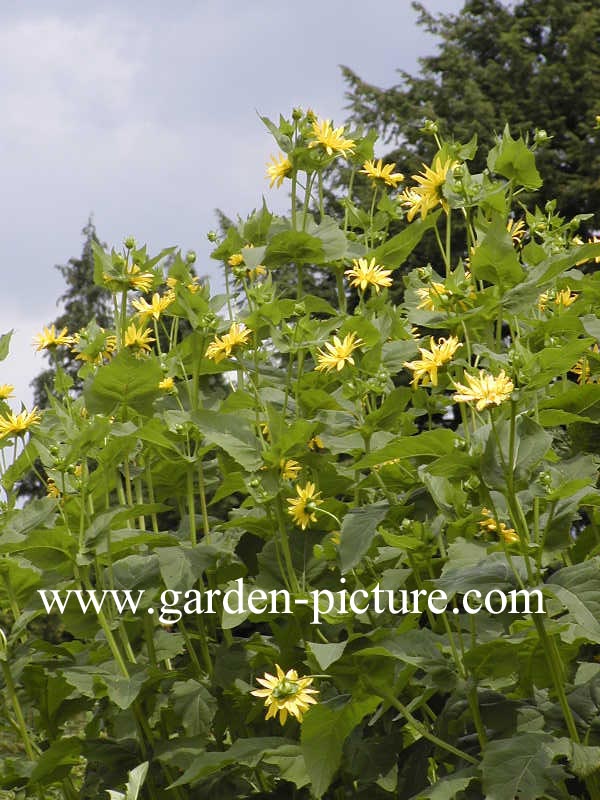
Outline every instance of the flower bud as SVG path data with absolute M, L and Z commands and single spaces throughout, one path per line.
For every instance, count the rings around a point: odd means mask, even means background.
M 189 250 L 186 254 L 185 258 L 186 262 L 186 263 L 191 264 L 195 263 L 197 256 L 194 250 Z
M 420 131 L 425 134 L 434 135 L 438 133 L 439 128 L 438 123 L 434 121 L 429 119 L 425 119 L 424 123 Z
M 124 241 L 124 245 L 127 250 L 131 250 L 136 248 L 136 241 L 134 237 L 132 236 L 128 236 Z

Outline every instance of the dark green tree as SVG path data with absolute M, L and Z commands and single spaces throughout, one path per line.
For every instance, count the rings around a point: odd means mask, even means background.
M 56 304 L 62 304 L 62 312 L 53 322 L 58 332 L 66 327 L 71 334 L 86 326 L 93 319 L 100 327 L 107 328 L 112 326 L 111 295 L 107 290 L 94 284 L 94 264 L 92 244 L 99 241 L 91 218 L 82 231 L 84 242 L 80 258 L 71 258 L 66 265 L 56 265 L 65 280 L 66 288 Z M 42 408 L 48 406 L 48 392 L 52 390 L 56 374 L 56 365 L 60 366 L 72 379 L 74 391 L 78 391 L 81 385 L 77 373 L 82 364 L 74 356 L 68 347 L 60 347 L 52 354 L 47 354 L 51 365 L 34 378 L 32 384 L 35 404 Z
M 459 14 L 432 15 L 419 3 L 412 4 L 419 13 L 419 25 L 438 38 L 438 53 L 421 59 L 416 76 L 399 70 L 400 82 L 386 90 L 369 84 L 345 66 L 351 122 L 375 127 L 391 149 L 387 158 L 397 162 L 398 169 L 410 175 L 420 170 L 423 162 L 429 163 L 436 149 L 435 141 L 422 136 L 423 121 L 430 118 L 439 124 L 441 133 L 465 142 L 475 133 L 482 143 L 489 144 L 508 122 L 513 130 L 531 138 L 541 129 L 553 138 L 539 152 L 537 162 L 544 181 L 540 202 L 557 197 L 559 210 L 569 217 L 579 213 L 596 213 L 600 207 L 600 138 L 595 119 L 600 112 L 597 89 L 600 78 L 600 4 L 595 0 L 523 0 L 509 4 L 493 0 L 467 0 Z M 486 166 L 475 161 L 474 169 Z

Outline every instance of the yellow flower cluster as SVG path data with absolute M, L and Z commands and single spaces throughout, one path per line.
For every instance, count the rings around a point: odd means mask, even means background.
M 513 528 L 509 528 L 505 523 L 497 521 L 490 510 L 484 507 L 482 510 L 483 518 L 479 523 L 479 526 L 485 531 L 495 533 L 507 544 L 511 544 L 519 542 L 519 536 Z
M 569 308 L 577 299 L 579 294 L 571 292 L 570 288 L 568 286 L 564 289 L 558 290 L 555 292 L 550 291 L 541 293 L 538 299 L 538 309 L 543 312 L 547 310 L 548 306 L 551 301 L 559 308 Z
M 449 157 L 444 158 L 438 153 L 432 163 L 431 167 L 423 164 L 424 172 L 411 176 L 418 185 L 406 189 L 401 196 L 401 204 L 407 208 L 407 218 L 410 223 L 418 213 L 423 219 L 440 203 L 445 210 L 447 206 L 442 189 L 449 171 L 458 163 Z
M 223 360 L 231 355 L 233 350 L 236 346 L 243 345 L 247 343 L 252 331 L 243 324 L 234 322 L 231 326 L 228 332 L 221 337 L 216 337 L 209 345 L 204 356 L 218 364 Z

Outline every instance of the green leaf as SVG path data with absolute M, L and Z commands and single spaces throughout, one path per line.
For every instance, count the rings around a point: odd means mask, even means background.
M 126 785 L 126 792 L 125 794 L 111 790 L 107 790 L 111 800 L 138 800 L 140 791 L 145 781 L 148 772 L 149 762 L 145 761 L 132 770 L 128 772 L 128 781 Z
M 460 770 L 450 776 L 443 778 L 435 783 L 432 787 L 416 794 L 409 800 L 454 800 L 459 794 L 466 790 L 475 777 L 473 774 L 469 774 L 470 770 Z
M 471 271 L 475 279 L 487 281 L 505 288 L 513 286 L 521 281 L 524 274 L 503 217 L 495 214 L 487 229 L 475 248 L 471 260 Z
M 514 800 L 516 796 L 521 800 L 537 800 L 567 775 L 561 767 L 552 764 L 553 756 L 551 745 L 554 740 L 551 735 L 543 733 L 526 733 L 506 739 L 489 742 L 484 749 L 481 767 L 482 771 L 482 786 L 487 800 Z
M 455 433 L 447 429 L 440 428 L 430 431 L 425 431 L 415 436 L 397 438 L 394 442 L 387 445 L 382 448 L 371 453 L 363 458 L 355 464 L 355 468 L 360 470 L 379 465 L 386 461 L 398 458 L 429 457 L 437 458 L 453 452 L 455 442 L 460 440 Z
M 129 407 L 143 414 L 151 414 L 153 401 L 159 394 L 158 384 L 163 376 L 159 360 L 152 356 L 137 358 L 129 352 L 122 350 L 110 363 L 98 370 L 95 376 L 88 381 L 83 389 L 88 411 L 92 414 L 112 414 L 121 406 Z
M 321 263 L 325 257 L 325 250 L 321 240 L 305 232 L 288 230 L 274 235 L 268 244 L 265 253 L 264 260 L 265 266 L 274 267 L 292 263 Z
M 366 254 L 367 259 L 375 258 L 376 263 L 384 267 L 396 269 L 401 266 L 421 240 L 426 231 L 435 226 L 441 211 L 439 210 L 428 215 L 424 220 L 420 219 L 415 220 L 402 231 L 385 242 L 374 250 Z
M 372 505 L 353 509 L 344 516 L 341 531 L 341 541 L 339 549 L 342 573 L 347 572 L 357 565 L 372 543 L 378 525 L 385 517 L 389 509 L 388 503 L 381 502 Z
M 490 150 L 487 160 L 488 167 L 491 171 L 501 175 L 528 189 L 538 189 L 542 184 L 542 179 L 536 167 L 534 154 L 527 146 L 522 138 L 515 139 L 511 137 L 508 123 L 503 132 L 502 138 L 495 147 Z
M 280 749 L 297 743 L 280 737 L 263 737 L 259 738 L 238 739 L 226 751 L 217 751 L 201 752 L 195 757 L 194 762 L 181 777 L 166 789 L 170 789 L 195 782 L 202 778 L 219 771 L 230 764 L 242 764 L 246 766 L 255 767 L 265 754 L 277 753 Z
M 37 762 L 29 781 L 31 785 L 38 783 L 52 783 L 68 775 L 72 767 L 79 763 L 82 747 L 81 741 L 75 737 L 64 737 L 56 740 L 37 757 Z
M 306 642 L 314 656 L 319 666 L 323 670 L 327 670 L 331 664 L 338 660 L 342 656 L 347 644 L 347 641 L 336 643 L 320 643 Z
M 201 410 L 194 413 L 193 419 L 208 442 L 222 448 L 227 453 L 246 470 L 251 471 L 257 470 L 263 464 L 258 441 L 252 425 L 244 417 L 237 415 L 220 413 L 209 410 Z
M 373 696 L 359 701 L 346 702 L 340 697 L 324 702 L 312 707 L 303 720 L 301 734 L 301 744 L 307 771 L 311 779 L 312 792 L 316 798 L 321 798 L 328 788 L 340 764 L 345 740 L 366 714 L 375 710 L 380 702 L 379 698 Z
M 558 410 L 574 415 L 577 419 L 600 423 L 600 384 L 594 384 L 575 385 L 565 390 L 562 385 L 550 388 L 548 397 L 539 404 L 540 411 L 551 412 Z M 552 417 L 544 413 L 544 425 Z
M 323 261 L 328 262 L 338 261 L 346 256 L 347 248 L 347 242 L 345 234 L 339 227 L 336 221 L 325 214 L 318 225 L 311 220 L 307 227 L 307 231 L 321 241 L 323 249 Z
M 7 357 L 9 353 L 10 343 L 14 330 L 12 330 L 0 336 L 0 361 L 4 361 Z

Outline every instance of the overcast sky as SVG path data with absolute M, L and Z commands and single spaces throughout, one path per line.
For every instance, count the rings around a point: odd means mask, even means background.
M 216 226 L 214 208 L 245 216 L 265 198 L 271 207 L 282 208 L 285 190 L 268 189 L 264 165 L 277 148 L 256 113 L 276 117 L 295 106 L 312 107 L 319 116 L 344 122 L 344 85 L 338 65 L 347 65 L 367 81 L 385 87 L 397 82 L 396 69 L 416 72 L 418 57 L 434 52 L 436 42 L 417 27 L 409 0 L 341 0 L 293 2 L 282 0 L 192 0 L 128 2 L 65 0 L 3 0 L 0 16 L 0 132 L 2 295 L 2 332 L 15 328 L 11 357 L 0 365 L 0 383 L 15 383 L 18 403 L 30 403 L 29 381 L 46 362 L 31 346 L 32 337 L 57 315 L 56 300 L 65 287 L 55 266 L 82 252 L 81 230 L 92 213 L 100 239 L 117 247 L 129 233 L 153 251 L 173 245 L 198 251 L 198 274 L 216 275 L 217 264 L 209 260 L 205 233 Z M 429 11 L 457 12 L 462 0 L 423 0 Z

